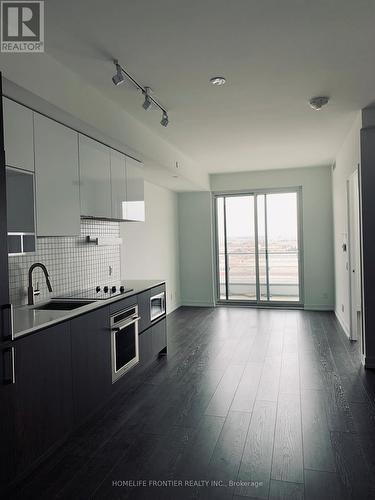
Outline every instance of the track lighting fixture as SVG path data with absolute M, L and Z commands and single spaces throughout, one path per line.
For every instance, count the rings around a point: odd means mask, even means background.
M 119 65 L 117 60 L 115 60 L 114 63 L 116 67 L 116 73 L 112 78 L 113 83 L 117 86 L 122 84 L 125 80 L 123 75 L 122 73 L 121 66 Z
M 169 119 L 167 114 L 164 110 L 163 114 L 160 124 L 165 127 L 167 127 L 169 123 Z
M 146 111 L 150 109 L 152 105 L 152 102 L 150 98 L 150 89 L 149 87 L 145 87 L 146 91 L 145 93 L 145 97 L 143 105 L 142 105 L 143 107 Z
M 144 96 L 144 101 L 142 106 L 145 110 L 149 110 L 153 105 L 159 108 L 162 113 L 162 118 L 160 123 L 163 127 L 167 127 L 169 123 L 169 118 L 166 110 L 151 94 L 151 88 L 143 86 L 122 67 L 116 59 L 113 62 L 116 68 L 116 74 L 112 78 L 113 83 L 117 86 L 121 84 L 125 81 L 125 76 Z

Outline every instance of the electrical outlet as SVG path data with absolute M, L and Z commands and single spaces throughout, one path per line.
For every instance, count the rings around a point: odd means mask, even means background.
M 326 299 L 328 298 L 328 293 L 326 292 L 323 293 L 323 298 Z
M 113 268 L 110 264 L 108 270 L 108 275 L 111 276 L 113 271 Z
M 341 307 L 342 311 L 343 313 L 345 309 L 343 303 Z

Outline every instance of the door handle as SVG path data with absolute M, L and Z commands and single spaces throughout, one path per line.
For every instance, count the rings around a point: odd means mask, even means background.
M 2 334 L 4 339 L 7 340 L 14 340 L 14 326 L 13 305 L 11 304 L 6 304 L 1 307 L 2 318 Z
M 3 380 L 4 384 L 15 384 L 16 380 L 15 373 L 15 349 L 12 345 L 12 347 L 8 348 L 3 351 Z

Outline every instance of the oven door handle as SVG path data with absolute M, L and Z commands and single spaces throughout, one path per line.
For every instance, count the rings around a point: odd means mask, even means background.
M 111 329 L 113 333 L 114 332 L 118 332 L 123 330 L 129 326 L 140 321 L 141 317 L 137 316 L 135 317 L 133 317 L 131 321 L 128 322 L 123 325 L 118 327 L 114 327 Z

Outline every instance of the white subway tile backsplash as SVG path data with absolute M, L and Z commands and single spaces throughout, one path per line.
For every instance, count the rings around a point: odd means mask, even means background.
M 49 294 L 42 271 L 38 268 L 33 271 L 33 283 L 35 288 L 38 282 L 41 294 L 35 298 L 35 302 L 44 301 L 51 297 L 92 287 L 97 285 L 109 284 L 120 280 L 120 246 L 116 245 L 106 246 L 99 246 L 85 241 L 87 236 L 103 236 L 120 237 L 120 227 L 119 222 L 81 219 L 81 237 L 49 237 L 37 238 L 37 249 L 35 253 L 19 256 L 9 256 L 9 278 L 10 300 L 13 305 L 27 304 L 28 271 L 33 262 L 41 262 L 47 267 L 54 293 Z M 112 266 L 112 274 L 109 276 L 109 266 Z

